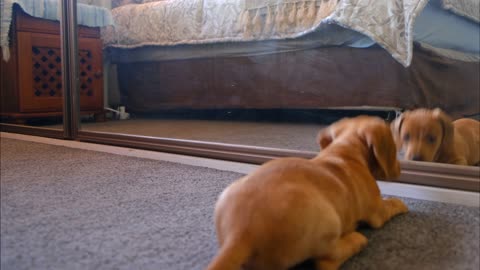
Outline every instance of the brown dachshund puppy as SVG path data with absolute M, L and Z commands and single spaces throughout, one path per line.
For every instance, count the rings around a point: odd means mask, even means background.
M 215 208 L 215 223 L 220 248 L 216 256 L 208 267 L 209 270 L 232 270 L 247 269 L 270 270 L 285 270 L 308 259 L 315 259 L 316 268 L 324 270 L 337 269 L 349 258 L 360 251 L 367 243 L 367 239 L 356 231 L 358 222 L 364 222 L 375 228 L 380 228 L 383 224 L 394 216 L 408 211 L 404 203 L 397 199 L 382 199 L 375 178 L 390 179 L 398 177 L 400 173 L 395 146 L 389 126 L 380 118 L 363 116 L 355 118 L 343 119 L 320 132 L 318 140 L 323 150 L 314 158 L 310 160 L 299 158 L 281 158 L 266 163 L 250 174 L 234 182 L 220 195 Z
M 435 162 L 463 165 L 478 165 L 480 161 L 480 122 L 472 119 L 463 118 L 452 122 L 451 118 L 445 114 L 442 110 L 437 108 L 433 110 L 423 109 L 418 109 L 406 112 L 392 122 L 391 126 L 399 152 L 404 152 L 404 158 L 408 160 Z

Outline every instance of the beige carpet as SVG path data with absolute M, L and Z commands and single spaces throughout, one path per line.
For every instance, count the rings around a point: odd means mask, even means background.
M 0 166 L 0 265 L 2 270 L 42 269 L 86 269 L 203 270 L 217 251 L 217 244 L 212 217 L 214 204 L 220 192 L 241 174 L 174 163 L 129 157 L 1 138 Z M 409 199 L 404 199 L 410 209 L 409 213 L 393 219 L 380 230 L 362 229 L 362 233 L 370 240 L 366 249 L 345 264 L 342 270 L 479 270 L 480 208 Z M 314 270 L 313 266 L 307 263 L 294 270 Z
M 80 128 L 85 131 L 93 131 L 117 133 L 169 138 L 199 140 L 204 141 L 237 144 L 288 149 L 308 151 L 318 151 L 318 147 L 316 143 L 316 135 L 323 125 L 304 123 L 295 124 L 289 123 L 255 122 L 208 120 L 183 120 L 161 119 L 130 119 L 132 120 L 114 121 L 109 121 L 101 123 L 83 123 Z

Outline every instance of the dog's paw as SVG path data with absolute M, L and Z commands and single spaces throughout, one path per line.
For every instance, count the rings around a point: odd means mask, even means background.
M 320 260 L 315 263 L 316 270 L 335 270 L 339 269 L 340 265 L 341 264 L 337 261 L 325 259 L 324 260 Z
M 394 213 L 399 214 L 407 213 L 408 212 L 408 208 L 405 204 L 404 202 L 399 199 L 395 198 L 390 198 L 388 200 Z
M 362 234 L 358 232 L 352 232 L 352 233 L 345 237 L 345 240 L 349 239 L 348 240 L 351 244 L 351 246 L 355 249 L 354 253 L 357 253 L 361 251 L 368 243 L 368 239 Z
M 316 261 L 316 270 L 333 270 L 337 269 L 347 260 L 364 249 L 368 242 L 368 239 L 362 234 L 358 232 L 353 232 L 344 236 L 337 242 L 337 246 L 336 246 L 329 252 L 333 252 L 326 258 L 322 258 Z

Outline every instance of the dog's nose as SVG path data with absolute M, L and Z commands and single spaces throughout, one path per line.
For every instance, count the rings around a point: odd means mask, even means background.
M 412 160 L 417 161 L 423 161 L 423 159 L 421 155 L 419 154 L 417 154 L 413 156 L 412 159 Z

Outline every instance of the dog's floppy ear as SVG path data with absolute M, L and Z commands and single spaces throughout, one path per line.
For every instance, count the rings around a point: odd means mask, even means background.
M 331 128 L 331 127 L 321 129 L 317 136 L 317 142 L 320 146 L 320 148 L 321 150 L 326 148 L 327 146 L 331 144 L 334 138 L 332 129 Z
M 441 145 L 452 145 L 453 141 L 454 131 L 452 120 L 448 115 L 439 108 L 435 108 L 432 113 L 434 117 L 435 118 L 439 121 L 442 127 L 442 136 Z
M 400 149 L 402 145 L 401 132 L 402 125 L 404 121 L 406 113 L 401 113 L 390 125 L 391 131 L 395 142 L 398 150 L 399 149 Z
M 400 174 L 400 166 L 397 157 L 396 148 L 390 128 L 386 124 L 381 128 L 368 128 L 363 131 L 367 145 L 371 150 L 373 154 L 373 159 L 370 165 L 372 173 L 375 178 L 386 180 L 397 178 Z
M 344 118 L 340 120 L 321 130 L 320 131 L 317 136 L 317 142 L 320 146 L 321 150 L 326 148 L 326 147 L 332 143 L 335 138 L 341 135 L 345 128 L 345 123 L 347 123 L 349 119 L 350 118 Z

